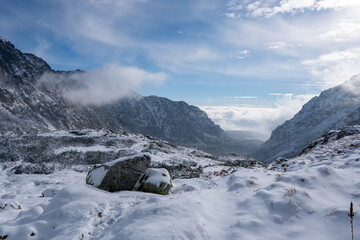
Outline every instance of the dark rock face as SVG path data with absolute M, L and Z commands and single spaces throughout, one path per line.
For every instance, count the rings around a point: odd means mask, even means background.
M 157 137 L 170 142 L 187 146 L 194 146 L 202 148 L 209 146 L 217 146 L 221 143 L 231 141 L 219 126 L 214 124 L 211 119 L 208 118 L 207 114 L 197 107 L 189 105 L 182 101 L 176 102 L 165 98 L 154 96 L 143 97 L 139 96 L 137 97 L 123 99 L 113 104 L 107 106 L 107 109 L 116 116 L 116 118 L 121 119 L 123 124 L 133 131 Z
M 301 110 L 291 119 L 276 128 L 272 133 L 270 139 L 264 143 L 255 151 L 250 155 L 259 160 L 269 162 L 274 160 L 279 157 L 291 158 L 301 153 L 301 151 L 313 141 L 321 137 L 327 132 L 333 129 L 340 129 L 346 126 L 360 124 L 360 113 L 359 109 L 360 101 L 360 95 L 358 92 L 360 88 L 360 75 L 357 75 L 344 84 L 331 88 L 322 92 L 319 97 L 315 97 L 303 106 Z
M 94 186 L 100 189 L 112 192 L 124 190 L 132 190 L 140 177 L 150 165 L 150 156 L 146 154 L 137 155 L 120 159 L 94 167 L 88 174 L 86 178 L 86 183 Z

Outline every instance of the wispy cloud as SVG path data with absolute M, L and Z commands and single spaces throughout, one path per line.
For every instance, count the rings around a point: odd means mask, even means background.
M 70 76 L 73 80 L 77 82 L 78 88 L 63 89 L 62 93 L 64 97 L 70 101 L 86 105 L 100 105 L 110 103 L 124 97 L 132 95 L 139 87 L 145 84 L 160 84 L 168 77 L 163 73 L 150 73 L 141 69 L 133 67 L 123 66 L 116 63 L 106 65 L 102 68 L 93 70 L 86 72 L 75 73 Z M 53 74 L 49 73 L 44 75 L 40 81 L 41 83 L 50 84 L 58 80 L 59 76 L 58 74 Z
M 269 93 L 270 96 L 290 96 L 290 97 L 294 95 L 293 93 Z
M 343 0 L 339 1 L 333 0 L 280 0 L 270 1 L 266 0 L 248 1 L 236 0 L 238 1 L 230 0 L 228 6 L 229 13 L 227 12 L 226 16 L 233 18 L 245 16 L 258 17 L 271 17 L 280 14 L 289 13 L 294 14 L 303 12 L 306 10 L 315 11 L 319 11 L 329 9 L 333 9 L 338 10 L 347 7 L 356 6 L 360 5 L 359 1 L 355 0 Z
M 251 52 L 250 50 L 246 49 L 244 50 L 238 51 L 230 53 L 229 56 L 232 58 L 243 59 L 248 56 Z
M 224 98 L 231 99 L 255 99 L 258 97 L 254 96 L 228 96 Z
M 335 51 L 327 54 L 321 55 L 319 57 L 312 59 L 303 61 L 302 64 L 309 68 L 312 74 L 318 79 L 322 81 L 323 88 L 328 88 L 342 83 L 348 80 L 353 76 L 360 72 L 360 48 L 354 48 L 352 49 L 348 49 L 344 51 Z
M 318 36 L 320 39 L 324 39 L 333 41 L 338 42 L 345 42 L 352 41 L 357 38 L 360 34 L 360 22 L 359 20 L 351 19 L 343 19 L 337 24 L 336 28 L 334 28 L 325 33 L 321 34 Z

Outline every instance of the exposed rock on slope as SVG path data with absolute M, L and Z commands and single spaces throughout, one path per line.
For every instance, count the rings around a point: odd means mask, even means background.
M 345 83 L 322 92 L 319 97 L 315 97 L 303 106 L 300 112 L 295 115 L 292 119 L 277 127 L 272 133 L 270 139 L 261 145 L 252 155 L 256 159 L 268 162 L 274 160 L 278 157 L 292 157 L 298 155 L 308 144 L 316 139 L 320 138 L 323 134 L 332 129 L 340 129 L 344 126 L 358 124 L 360 123 L 360 96 L 359 92 L 360 86 L 360 75 L 356 75 Z
M 133 131 L 157 137 L 173 143 L 189 146 L 196 146 L 205 149 L 210 146 L 218 145 L 227 142 L 231 142 L 224 132 L 219 126 L 214 124 L 208 117 L 206 113 L 202 111 L 197 107 L 189 105 L 182 101 L 176 102 L 165 98 L 154 96 L 143 97 L 139 96 L 132 98 L 126 98 L 106 107 L 116 118 L 121 119 L 123 124 Z

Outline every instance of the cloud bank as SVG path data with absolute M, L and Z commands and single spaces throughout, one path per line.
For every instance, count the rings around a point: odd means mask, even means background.
M 113 102 L 121 98 L 133 95 L 135 90 L 139 89 L 142 85 L 149 84 L 160 84 L 168 77 L 163 73 L 150 73 L 144 70 L 135 67 L 123 66 L 117 63 L 113 63 L 104 66 L 103 68 L 91 70 L 87 72 L 77 72 L 66 77 L 76 85 L 76 87 L 72 87 L 62 88 L 62 95 L 70 101 L 85 105 L 100 105 Z M 47 74 L 42 77 L 41 82 L 46 84 L 50 88 L 53 81 L 63 85 L 66 80 L 64 76 L 58 76 L 58 74 Z
M 259 132 L 263 133 L 268 137 L 270 137 L 271 132 L 279 125 L 285 121 L 292 118 L 301 108 L 305 103 L 311 99 L 314 95 L 302 95 L 284 94 L 276 93 L 277 98 L 275 107 L 254 107 L 232 106 L 200 106 L 201 109 L 206 112 L 211 119 L 217 124 L 218 124 L 225 130 L 239 130 Z
M 306 66 L 311 71 L 312 75 L 316 77 L 321 84 L 323 89 L 326 89 L 340 84 L 344 82 L 349 80 L 353 75 L 359 74 L 360 70 L 360 48 L 355 48 L 351 49 L 348 49 L 344 51 L 336 51 L 326 54 L 320 55 L 319 57 L 312 59 L 303 61 L 302 64 Z

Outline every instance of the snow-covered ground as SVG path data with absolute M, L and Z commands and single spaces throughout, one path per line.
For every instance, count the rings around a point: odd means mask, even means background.
M 205 167 L 204 172 L 200 178 L 185 179 L 173 179 L 174 186 L 169 195 L 164 196 L 147 193 L 126 191 L 114 193 L 109 193 L 85 184 L 86 173 L 66 169 L 47 175 L 22 174 L 14 175 L 10 167 L 0 171 L 0 235 L 8 235 L 7 239 L 136 239 L 140 240 L 149 239 L 232 239 L 278 239 L 318 239 L 351 239 L 350 219 L 347 215 L 351 200 L 354 204 L 355 215 L 354 222 L 355 240 L 360 238 L 360 219 L 357 213 L 360 208 L 360 135 L 357 134 L 316 146 L 309 152 L 293 159 L 266 167 L 240 168 L 235 169 L 224 166 L 214 166 Z M 157 156 L 166 162 L 166 154 Z

